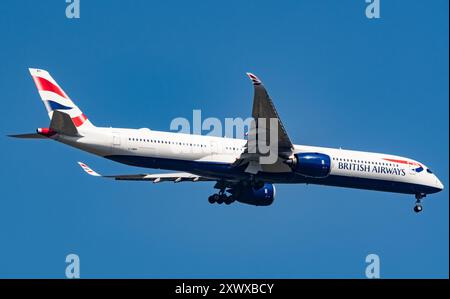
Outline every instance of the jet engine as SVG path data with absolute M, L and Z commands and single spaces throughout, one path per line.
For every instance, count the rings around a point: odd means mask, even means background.
M 274 200 L 276 191 L 275 186 L 272 184 L 266 183 L 259 187 L 245 186 L 241 186 L 232 188 L 226 191 L 232 194 L 232 198 L 237 201 L 243 203 L 251 205 L 260 206 L 268 206 L 272 204 Z
M 322 178 L 326 177 L 330 174 L 331 168 L 331 160 L 329 156 L 325 154 L 319 153 L 297 153 L 299 154 L 294 154 L 293 158 L 285 162 L 291 167 L 294 172 L 302 175 L 308 177 L 318 178 Z

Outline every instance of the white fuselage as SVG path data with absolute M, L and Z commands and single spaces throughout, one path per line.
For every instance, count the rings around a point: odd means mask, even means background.
M 236 170 L 230 167 L 244 150 L 247 141 L 243 139 L 237 139 L 157 131 L 142 129 L 96 128 L 83 129 L 80 133 L 84 137 L 70 137 L 62 135 L 56 135 L 53 139 L 91 153 L 122 163 L 142 167 L 185 171 L 213 178 L 218 178 L 228 175 L 236 178 Z M 292 173 L 291 168 L 285 164 L 279 163 L 265 168 L 264 173 L 256 174 L 267 182 L 280 183 L 308 183 L 405 193 L 416 194 L 426 194 L 438 192 L 443 189 L 443 185 L 435 175 L 423 164 L 417 161 L 404 157 L 386 154 L 300 145 L 294 145 L 294 153 L 316 152 L 328 155 L 331 159 L 331 170 L 328 178 L 310 178 Z M 237 177 L 244 179 L 249 175 L 241 171 Z

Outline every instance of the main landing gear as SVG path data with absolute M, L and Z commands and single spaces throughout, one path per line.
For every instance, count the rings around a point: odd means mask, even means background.
M 208 197 L 208 200 L 210 204 L 216 203 L 220 204 L 224 203 L 227 205 L 228 205 L 234 202 L 236 200 L 231 196 L 233 195 L 228 195 L 226 194 L 224 189 L 222 190 L 220 190 L 219 193 L 214 194 Z
M 427 195 L 423 193 L 419 193 L 415 195 L 416 201 L 416 203 L 414 208 L 414 212 L 418 213 L 422 211 L 423 209 L 422 205 L 421 204 L 421 200 Z

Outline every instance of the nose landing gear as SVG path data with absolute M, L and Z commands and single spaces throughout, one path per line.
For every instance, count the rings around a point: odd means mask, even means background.
M 417 203 L 416 204 L 414 208 L 414 212 L 418 213 L 422 211 L 423 209 L 422 205 L 421 205 Z
M 414 212 L 417 213 L 421 212 L 423 209 L 423 208 L 421 204 L 421 200 L 427 195 L 423 193 L 419 193 L 415 195 L 416 201 L 415 207 L 414 208 Z

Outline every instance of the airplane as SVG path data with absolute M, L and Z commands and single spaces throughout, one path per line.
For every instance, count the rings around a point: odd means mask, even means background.
M 35 133 L 12 135 L 10 137 L 30 139 L 50 139 L 116 162 L 138 167 L 176 171 L 172 173 L 154 174 L 147 173 L 116 175 L 101 175 L 82 162 L 78 162 L 84 171 L 92 176 L 128 181 L 171 182 L 193 182 L 208 181 L 215 182 L 214 188 L 219 191 L 208 198 L 209 203 L 230 204 L 236 201 L 242 203 L 257 206 L 268 206 L 273 203 L 276 193 L 275 184 L 311 184 L 381 191 L 415 195 L 414 211 L 418 213 L 422 211 L 421 201 L 425 196 L 441 191 L 444 187 L 436 175 L 425 164 L 409 158 L 387 154 L 293 144 L 284 127 L 273 103 L 260 79 L 252 73 L 246 73 L 253 84 L 254 92 L 252 115 L 253 121 L 252 134 L 264 141 L 269 136 L 277 136 L 275 148 L 278 155 L 272 164 L 261 163 L 261 157 L 267 155 L 257 147 L 250 150 L 250 139 L 227 138 L 151 130 L 147 128 L 135 129 L 104 127 L 95 127 L 46 70 L 31 68 L 29 70 L 50 118 L 50 125 L 45 128 L 38 128 Z M 270 129 L 258 124 L 262 120 L 276 120 L 276 134 L 271 133 Z

